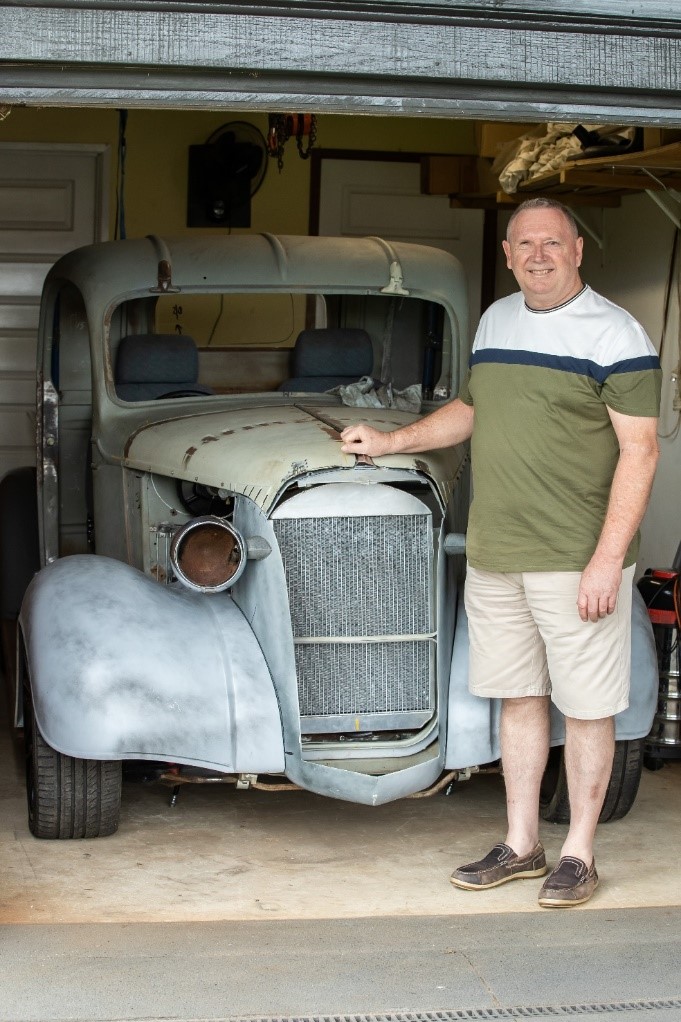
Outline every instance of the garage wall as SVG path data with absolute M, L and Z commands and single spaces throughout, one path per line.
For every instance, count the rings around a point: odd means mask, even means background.
M 678 293 L 673 283 L 665 341 L 662 345 L 665 293 L 675 229 L 672 223 L 645 194 L 624 197 L 620 208 L 582 210 L 580 214 L 603 238 L 603 251 L 586 235 L 582 276 L 593 288 L 624 307 L 640 320 L 658 351 L 662 348 L 663 383 L 660 428 L 661 457 L 650 503 L 642 528 L 642 539 L 638 568 L 670 566 L 681 538 L 681 516 L 679 512 L 679 495 L 681 491 L 681 434 L 673 438 L 665 438 L 679 421 L 679 413 L 672 409 L 676 387 L 671 376 L 679 365 L 679 316 Z M 501 253 L 497 266 L 496 295 L 500 297 L 514 290 L 514 281 Z M 507 217 L 502 217 L 499 239 L 504 236 Z
M 266 114 L 131 110 L 128 117 L 126 175 L 126 224 L 128 236 L 143 236 L 149 233 L 176 234 L 185 232 L 187 165 L 188 145 L 203 143 L 216 128 L 231 120 L 247 119 L 266 133 L 268 120 Z M 474 153 L 476 143 L 473 122 L 428 120 L 413 118 L 390 119 L 358 116 L 326 115 L 318 118 L 317 145 L 328 148 L 455 153 Z M 112 147 L 111 237 L 115 218 L 115 166 L 119 116 L 116 110 L 84 110 L 14 108 L 8 118 L 0 124 L 0 141 L 107 143 Z M 281 175 L 272 159 L 263 186 L 252 201 L 252 230 L 279 233 L 307 233 L 310 172 L 310 161 L 300 159 L 292 139 L 287 145 Z
M 129 113 L 126 188 L 127 235 L 185 233 L 187 146 L 204 142 L 214 129 L 228 121 L 246 117 L 266 132 L 268 118 L 263 114 L 133 110 Z M 640 318 L 658 349 L 661 341 L 664 294 L 674 227 L 646 196 L 624 197 L 621 209 L 586 210 L 584 214 L 606 240 L 602 254 L 587 236 L 583 276 L 593 286 Z M 318 144 L 323 148 L 466 153 L 476 152 L 474 122 L 412 118 L 383 118 L 353 115 L 325 115 L 318 118 Z M 107 143 L 115 160 L 118 126 L 116 110 L 42 109 L 16 108 L 0 126 L 0 141 Z M 293 142 L 288 143 L 283 172 L 279 175 L 273 160 L 262 188 L 252 203 L 252 229 L 286 233 L 307 233 L 310 163 L 299 158 Z M 677 500 L 681 489 L 681 438 L 661 440 L 662 458 L 649 511 L 644 523 L 640 567 L 669 565 L 681 537 Z M 662 359 L 665 373 L 661 433 L 668 433 L 674 426 L 672 371 L 678 364 L 678 309 L 675 295 Z M 496 287 L 497 297 L 512 290 L 515 283 L 499 258 Z M 115 209 L 115 166 L 111 167 L 110 225 L 113 236 Z M 505 230 L 505 217 L 500 217 L 500 231 Z
M 584 277 L 597 289 L 626 308 L 640 320 L 659 352 L 662 340 L 665 293 L 675 229 L 671 222 L 645 194 L 623 198 L 622 208 L 604 210 L 604 248 L 602 259 L 595 246 L 590 246 L 584 265 Z M 681 516 L 679 512 L 679 496 L 681 492 L 681 433 L 674 439 L 662 436 L 670 433 L 678 421 L 679 413 L 674 411 L 673 404 L 676 387 L 671 377 L 679 363 L 679 331 L 678 294 L 673 283 L 666 334 L 662 351 L 663 384 L 660 425 L 660 442 L 661 456 L 650 505 L 642 530 L 642 542 L 638 568 L 670 566 L 681 537 Z

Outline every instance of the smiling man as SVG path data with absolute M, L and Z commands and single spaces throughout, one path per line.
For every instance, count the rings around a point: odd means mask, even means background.
M 508 268 L 512 270 L 530 308 L 536 310 L 556 309 L 579 293 L 584 288 L 578 271 L 582 261 L 583 240 L 578 234 L 575 222 L 553 206 L 545 205 L 529 208 L 525 205 L 518 208 L 509 221 L 506 240 L 502 242 Z
M 567 907 L 588 901 L 599 883 L 593 853 L 595 831 L 612 768 L 615 714 L 627 707 L 629 690 L 631 598 L 640 523 L 648 501 L 658 455 L 656 436 L 661 377 L 657 354 L 643 329 L 631 315 L 585 286 L 580 276 L 583 242 L 569 209 L 551 199 L 533 199 L 520 205 L 510 218 L 503 250 L 521 291 L 494 303 L 481 319 L 470 360 L 470 370 L 457 399 L 423 419 L 389 434 L 359 424 L 343 431 L 344 451 L 372 456 L 440 448 L 472 437 L 473 499 L 466 548 L 468 564 L 465 595 L 470 637 L 469 687 L 475 695 L 502 699 L 501 748 L 507 799 L 507 837 L 481 859 L 456 869 L 450 878 L 457 888 L 483 890 L 512 880 L 546 875 L 547 867 L 538 832 L 539 789 L 548 756 L 550 699 L 566 717 L 566 764 L 572 820 L 558 862 L 538 893 L 540 906 Z

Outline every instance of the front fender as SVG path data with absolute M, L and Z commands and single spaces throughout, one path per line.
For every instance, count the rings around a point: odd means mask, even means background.
M 284 760 L 281 724 L 275 691 L 262 652 L 243 614 L 228 595 L 207 596 L 161 585 L 125 563 L 95 555 L 76 555 L 56 561 L 36 574 L 23 600 L 20 619 L 37 723 L 46 741 L 58 751 L 82 759 L 153 759 L 204 766 L 226 772 L 283 772 Z

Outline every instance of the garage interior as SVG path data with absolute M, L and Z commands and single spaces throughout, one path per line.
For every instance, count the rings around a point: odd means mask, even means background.
M 169 788 L 131 776 L 124 785 L 123 814 L 118 834 L 98 841 L 36 841 L 27 829 L 21 737 L 9 726 L 11 686 L 6 684 L 0 746 L 4 768 L 0 782 L 0 936 L 8 965 L 0 1002 L 1 1022 L 79 1019 L 208 1019 L 401 1013 L 409 1018 L 432 1012 L 439 1018 L 502 1018 L 513 1006 L 618 1006 L 624 1018 L 681 1018 L 681 870 L 681 763 L 674 754 L 643 774 L 639 796 L 628 817 L 600 828 L 596 855 L 603 881 L 593 901 L 569 915 L 536 911 L 530 881 L 472 895 L 450 888 L 450 870 L 498 841 L 505 817 L 503 782 L 497 774 L 479 774 L 429 798 L 407 799 L 374 809 L 296 792 L 236 791 L 232 785 L 187 785 L 171 807 Z M 591 102 L 549 103 L 526 111 L 484 98 L 482 116 L 388 116 L 318 110 L 312 158 L 300 160 L 293 137 L 285 145 L 281 172 L 273 159 L 250 205 L 250 225 L 232 232 L 324 233 L 324 169 L 332 163 L 410 168 L 419 177 L 416 195 L 401 184 L 374 184 L 408 241 L 420 236 L 416 198 L 453 211 L 455 229 L 477 234 L 471 288 L 482 306 L 515 289 L 499 247 L 514 199 L 503 194 L 490 168 L 504 143 L 550 119 L 613 124 L 619 109 L 600 120 Z M 584 280 L 639 318 L 662 357 L 661 461 L 642 534 L 639 568 L 670 568 L 681 538 L 680 260 L 677 251 L 681 211 L 681 119 L 670 92 L 668 110 L 632 115 L 630 95 L 621 101 L 622 124 L 642 128 L 642 151 L 559 171 L 521 188 L 522 195 L 551 194 L 572 206 L 585 231 Z M 149 98 L 119 115 L 120 104 L 40 103 L 27 87 L 22 102 L 19 84 L 0 91 L 0 185 L 4 156 L 25 151 L 41 158 L 79 148 L 96 154 L 98 188 L 92 198 L 92 238 L 171 236 L 217 228 L 187 227 L 188 153 L 226 124 L 246 121 L 267 135 L 270 120 L 261 100 L 241 107 L 155 109 Z M 39 250 L 17 245 L 17 224 L 4 214 L 0 277 L 0 474 L 34 458 L 34 358 L 40 274 L 59 253 L 46 245 L 44 223 Z M 374 234 L 365 191 L 348 224 L 348 233 Z M 543 823 L 541 837 L 554 861 L 566 827 Z M 452 238 L 432 236 L 429 243 L 446 245 Z M 5 178 L 17 182 L 15 164 Z

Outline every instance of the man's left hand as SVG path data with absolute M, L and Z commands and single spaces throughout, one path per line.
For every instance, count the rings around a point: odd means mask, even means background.
M 577 602 L 580 618 L 584 621 L 590 620 L 594 622 L 615 610 L 618 593 L 622 578 L 622 564 L 618 561 L 614 562 L 601 559 L 594 556 L 582 573 Z

